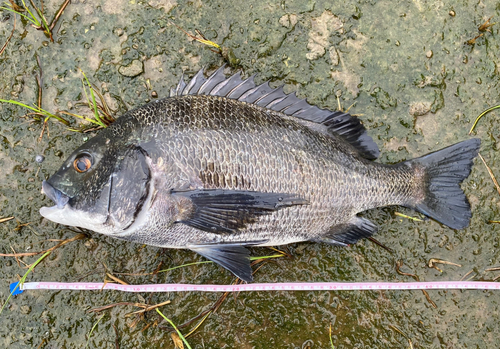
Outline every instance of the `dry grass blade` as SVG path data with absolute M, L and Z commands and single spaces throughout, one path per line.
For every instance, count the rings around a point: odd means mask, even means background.
M 50 252 L 68 243 L 81 239 L 85 238 L 87 236 L 84 234 L 78 234 L 72 238 L 68 239 L 62 241 L 56 245 L 46 250 L 38 252 L 30 252 L 20 253 L 4 254 L 0 253 L 0 256 L 7 257 L 16 257 L 32 256 L 45 253 Z
M 485 269 L 485 272 L 497 271 L 500 270 L 500 267 L 493 267 Z M 491 280 L 494 281 L 495 281 L 499 279 L 500 277 L 500 275 L 499 275 L 495 277 Z
M 172 332 L 171 335 L 172 340 L 174 343 L 174 349 L 184 349 L 184 345 L 181 339 L 177 333 L 176 332 Z
M 493 267 L 491 268 L 485 269 L 485 271 L 488 271 L 486 272 L 491 271 L 495 271 L 500 270 L 500 267 Z
M 152 306 L 147 305 L 141 310 L 140 310 L 127 314 L 126 317 L 129 316 L 136 314 L 144 313 L 145 312 L 150 311 L 159 307 L 170 304 L 172 302 L 169 300 L 166 301 Z
M 120 348 L 119 343 L 119 334 L 117 329 L 115 325 L 113 323 L 112 325 L 115 332 L 115 349 L 119 349 Z
M 59 19 L 59 18 L 62 14 L 64 10 L 70 2 L 70 0 L 66 0 L 61 7 L 53 19 L 50 25 L 49 24 L 49 29 L 52 30 L 56 24 Z
M 38 345 L 37 349 L 43 348 L 41 347 L 46 343 L 47 339 L 45 338 L 43 338 L 42 342 Z
M 36 77 L 37 86 L 38 90 L 38 96 L 37 105 L 39 110 L 43 110 L 42 107 L 42 77 L 43 73 L 42 71 L 41 62 L 39 57 L 37 54 L 36 58 L 40 73 Z M 45 129 L 47 128 L 47 137 L 50 138 L 49 129 L 47 123 L 49 119 L 47 116 L 44 120 L 41 132 L 38 141 L 42 140 Z M 45 117 L 43 116 L 45 115 L 41 114 L 38 116 Z
M 267 248 L 279 253 L 289 258 L 292 258 L 293 257 L 289 251 L 283 251 L 271 246 L 268 246 Z
M 234 68 L 238 66 L 240 62 L 240 59 L 238 59 L 231 48 L 226 47 L 222 47 L 216 43 L 212 41 L 205 38 L 201 31 L 197 29 L 194 30 L 198 36 L 193 35 L 189 33 L 173 22 L 171 20 L 170 23 L 177 27 L 177 28 L 183 32 L 190 38 L 203 44 L 208 46 L 211 51 L 216 53 L 220 55 L 230 66 Z
M 170 21 L 173 25 L 183 32 L 189 37 L 194 40 L 204 44 L 215 48 L 218 50 L 217 53 L 221 53 L 222 49 L 219 45 L 211 41 L 206 39 L 201 32 L 197 29 L 195 30 L 196 32 L 200 37 L 195 36 L 189 33 L 182 28 L 176 24 L 174 22 Z
M 158 324 L 158 320 L 153 321 L 155 322 L 151 322 L 149 323 L 144 327 L 140 330 L 140 332 L 144 332 L 146 330 L 150 327 L 152 326 L 156 327 Z
M 474 45 L 476 42 L 476 40 L 484 35 L 483 33 L 482 33 L 478 35 L 474 38 L 467 41 L 466 44 L 470 45 Z
M 442 272 L 442 270 L 435 265 L 437 264 L 445 264 L 452 265 L 460 267 L 462 265 L 451 262 L 439 259 L 431 258 L 428 263 L 428 266 L 437 270 L 440 272 Z
M 16 23 L 16 17 L 14 17 L 14 23 L 12 31 L 10 35 L 6 41 L 5 43 L 0 50 L 0 56 L 2 55 L 4 51 L 11 39 L 15 31 Z
M 42 109 L 42 74 L 43 74 L 42 70 L 41 63 L 39 55 L 36 56 L 38 66 L 40 71 L 40 74 L 37 76 L 36 77 L 38 92 L 38 108 L 41 109 Z
M 471 270 L 463 276 L 460 280 L 461 281 L 465 280 L 467 277 L 468 276 L 472 273 L 473 273 L 473 270 Z M 472 279 L 474 277 L 473 275 Z
M 486 20 L 483 24 L 478 27 L 478 30 L 481 31 L 487 31 L 491 32 L 489 28 L 497 23 L 489 23 L 493 16 L 492 16 Z
M 99 312 L 118 306 L 124 306 L 122 305 L 131 306 L 141 307 L 143 308 L 148 306 L 142 303 L 124 302 L 118 302 L 120 303 L 115 303 L 100 307 L 88 310 L 88 312 Z
M 255 275 L 256 272 L 268 262 L 268 260 L 259 260 L 255 261 L 250 265 L 253 266 L 261 262 L 264 262 L 260 264 L 252 273 L 252 275 Z
M 127 302 L 123 302 L 115 303 L 96 308 L 87 311 L 90 312 L 99 312 L 118 306 L 132 306 L 142 308 L 141 310 L 130 313 L 126 315 L 127 317 L 132 315 L 146 312 L 162 306 L 170 304 L 172 302 L 170 300 L 154 305 L 150 305 L 142 303 Z
M 432 300 L 430 297 L 430 296 L 426 290 L 422 290 L 423 293 L 429 303 L 435 308 L 437 308 L 437 305 Z
M 384 248 L 386 250 L 391 253 L 395 253 L 393 252 L 395 251 L 390 248 L 386 246 L 374 238 L 372 237 L 370 237 L 366 238 L 380 247 Z
M 357 102 L 356 101 L 350 105 L 344 112 L 347 113 L 349 113 L 349 111 Z
M 18 220 L 16 228 L 14 228 L 14 231 L 19 231 L 24 227 L 26 227 L 30 225 L 29 221 L 28 223 L 22 223 L 19 221 Z
M 11 217 L 0 218 L 0 223 L 3 223 L 11 220 L 15 218 L 13 216 Z
M 106 273 L 106 275 L 114 281 L 119 283 L 123 285 L 129 285 L 128 283 L 116 277 L 109 273 Z
M 202 320 L 194 327 L 197 329 L 213 311 L 213 305 L 211 308 L 202 312 L 193 318 L 187 321 L 183 324 L 178 326 L 178 328 L 182 328 L 186 327 L 190 325 L 201 318 Z M 193 331 L 190 331 L 188 335 L 192 334 Z M 174 328 L 167 328 L 167 330 L 171 330 Z M 221 299 L 219 299 L 216 303 L 220 300 Z
M 9 0 L 10 3 L 13 9 L 18 12 L 24 12 L 25 10 L 21 7 L 16 4 L 13 0 Z
M 400 270 L 400 269 L 403 265 L 403 264 L 402 260 L 400 260 L 396 262 L 396 269 L 397 273 L 401 275 L 413 277 L 417 282 L 421 282 L 420 281 L 419 277 L 415 274 L 406 273 Z M 435 308 L 437 308 L 437 306 L 432 300 L 426 290 L 422 290 L 423 293 L 429 303 Z
M 397 273 L 404 276 L 408 276 L 413 277 L 416 281 L 420 281 L 418 276 L 414 274 L 404 272 L 399 269 L 403 266 L 403 264 L 402 260 L 400 260 L 396 262 L 396 269 Z
M 409 342 L 409 348 L 412 349 L 413 349 L 412 341 L 411 340 L 405 333 L 395 326 L 391 325 L 389 325 L 387 326 L 400 334 L 406 338 Z
M 204 322 L 212 312 L 213 311 L 210 311 L 206 313 L 206 314 L 198 323 L 185 337 L 187 338 L 188 337 L 196 331 Z
M 485 161 L 481 154 L 478 154 L 480 158 L 484 164 L 498 192 L 500 195 L 500 187 L 492 171 Z

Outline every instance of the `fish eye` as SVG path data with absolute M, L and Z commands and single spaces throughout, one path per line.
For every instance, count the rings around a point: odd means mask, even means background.
M 75 170 L 80 173 L 84 173 L 90 169 L 92 165 L 91 156 L 87 154 L 81 154 L 74 160 L 73 165 Z

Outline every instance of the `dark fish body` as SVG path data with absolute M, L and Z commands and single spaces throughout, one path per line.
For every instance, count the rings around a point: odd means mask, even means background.
M 357 213 L 376 207 L 395 205 L 411 207 L 455 229 L 467 227 L 471 215 L 469 205 L 459 185 L 468 175 L 480 144 L 479 140 L 471 139 L 426 156 L 391 166 L 370 161 L 378 156 L 378 148 L 359 122 L 348 114 L 320 109 L 266 84 L 255 86 L 253 79 L 241 80 L 237 74 L 226 80 L 221 69 L 207 79 L 199 72 L 187 86 L 181 82 L 170 98 L 153 102 L 129 112 L 79 148 L 68 158 L 59 171 L 43 184 L 43 191 L 57 203 L 55 207 L 41 209 L 41 215 L 56 222 L 85 228 L 121 239 L 167 248 L 188 248 L 222 265 L 246 281 L 252 281 L 246 246 L 270 246 L 302 241 L 315 241 L 343 245 L 353 243 L 376 232 L 376 226 L 368 220 L 357 217 Z

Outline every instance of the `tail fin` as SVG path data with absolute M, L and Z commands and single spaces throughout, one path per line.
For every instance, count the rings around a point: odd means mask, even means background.
M 471 216 L 470 205 L 464 193 L 460 187 L 460 183 L 469 176 L 473 163 L 473 159 L 477 156 L 480 145 L 480 139 L 469 139 L 419 158 L 408 161 L 408 165 L 420 165 L 424 167 L 425 174 L 424 177 L 424 196 L 423 200 L 414 206 L 420 212 L 454 229 L 462 229 L 468 226 Z

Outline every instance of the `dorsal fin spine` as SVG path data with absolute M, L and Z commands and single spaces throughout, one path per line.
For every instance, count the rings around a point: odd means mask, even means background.
M 255 82 L 254 81 L 255 75 L 253 75 L 248 78 L 243 80 L 242 81 L 242 82 L 232 89 L 227 93 L 228 98 L 240 99 L 242 94 L 246 91 L 242 88 L 246 85 L 253 86 L 251 85 L 255 86 Z
M 378 147 L 370 136 L 368 136 L 365 129 L 358 119 L 344 112 L 325 109 L 310 105 L 306 100 L 298 98 L 295 93 L 285 94 L 282 86 L 275 88 L 271 88 L 268 81 L 257 86 L 254 81 L 255 75 L 243 80 L 238 72 L 226 79 L 223 73 L 224 67 L 221 67 L 205 80 L 202 69 L 186 84 L 182 76 L 176 88 L 170 91 L 170 97 L 186 95 L 210 95 L 228 98 L 256 105 L 307 121 L 320 124 L 325 134 L 332 133 L 340 136 L 357 149 L 364 158 L 371 159 L 376 159 L 380 153 Z
M 202 67 L 196 74 L 189 82 L 183 90 L 181 95 L 197 94 L 202 83 L 200 85 L 200 81 L 203 82 L 206 80 L 203 75 L 203 68 Z M 195 88 L 198 83 L 198 88 Z M 191 91 L 192 89 L 192 93 L 190 93 Z
M 186 83 L 184 81 L 184 74 L 183 72 L 176 88 L 175 93 L 176 96 L 180 96 L 181 95 L 183 90 L 186 85 Z
M 267 108 L 271 109 L 269 105 L 274 101 L 278 99 L 284 95 L 283 86 L 285 85 L 282 85 L 258 98 L 254 103 Z
M 278 98 L 272 101 L 268 104 L 267 103 L 266 107 L 272 109 L 272 107 L 281 102 L 285 99 L 287 98 L 285 97 L 280 97 L 282 98 Z
M 213 74 L 201 85 L 199 90 L 199 94 L 210 94 L 211 90 L 220 83 L 225 80 L 226 80 L 225 76 L 223 72 L 225 67 L 225 65 L 223 65 Z
M 262 86 L 263 85 L 258 85 L 248 90 L 241 95 L 238 99 L 239 100 L 246 101 L 246 99 L 258 90 L 260 86 Z M 252 76 L 252 82 L 254 82 L 254 76 Z

